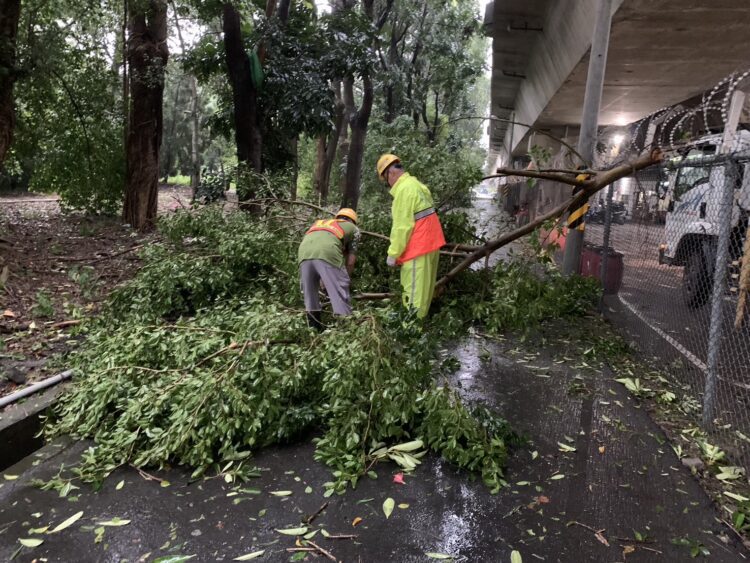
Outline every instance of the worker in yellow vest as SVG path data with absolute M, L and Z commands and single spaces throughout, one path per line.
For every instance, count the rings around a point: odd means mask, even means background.
M 298 254 L 298 261 L 300 269 L 300 279 L 309 326 L 320 331 L 324 328 L 321 319 L 322 311 L 318 292 L 321 282 L 329 296 L 334 314 L 344 316 L 351 314 L 350 295 L 350 277 L 354 268 L 360 232 L 356 225 L 358 218 L 354 209 L 342 208 L 333 219 L 316 221 L 307 231 L 299 247 Z
M 392 267 L 401 266 L 402 301 L 406 307 L 416 309 L 418 318 L 424 318 L 429 310 L 435 288 L 440 249 L 445 243 L 443 231 L 435 209 L 432 197 L 428 188 L 404 170 L 399 158 L 392 154 L 383 154 L 377 162 L 377 172 L 380 178 L 390 186 L 390 194 L 393 198 L 392 207 L 392 226 L 390 234 L 390 245 L 387 252 L 387 266 Z

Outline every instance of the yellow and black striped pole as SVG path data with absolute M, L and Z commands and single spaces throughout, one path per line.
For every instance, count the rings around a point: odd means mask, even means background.
M 585 229 L 585 215 L 590 207 L 587 201 L 579 207 L 570 212 L 567 221 L 567 226 L 569 230 L 577 230 L 583 232 Z M 589 176 L 585 174 L 581 174 L 576 177 L 576 181 L 585 181 L 589 179 Z M 583 188 L 579 186 L 574 189 L 573 194 L 580 192 Z

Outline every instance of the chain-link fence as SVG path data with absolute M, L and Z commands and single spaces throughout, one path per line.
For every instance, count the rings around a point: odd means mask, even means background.
M 585 245 L 581 262 L 581 273 L 605 277 L 608 296 L 604 300 L 604 312 L 626 328 L 639 347 L 654 358 L 655 366 L 666 372 L 685 389 L 694 410 L 702 416 L 704 430 L 712 435 L 736 462 L 750 468 L 750 257 L 750 238 L 748 234 L 750 211 L 750 131 L 739 130 L 733 137 L 716 134 L 702 136 L 673 152 L 663 165 L 652 167 L 618 181 L 606 191 L 595 196 L 587 215 Z M 600 264 L 606 254 L 605 273 Z

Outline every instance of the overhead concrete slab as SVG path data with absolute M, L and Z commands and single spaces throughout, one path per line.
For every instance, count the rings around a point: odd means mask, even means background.
M 735 70 L 750 69 L 750 7 L 746 0 L 720 0 L 709 2 L 698 0 L 614 0 L 612 27 L 600 118 L 601 125 L 623 125 L 637 120 L 663 107 L 675 104 L 701 93 Z M 541 128 L 577 126 L 580 122 L 588 64 L 588 56 L 598 0 L 535 1 L 497 0 L 487 26 L 493 38 L 493 68 L 491 106 L 493 115 L 506 118 L 512 114 L 514 120 Z M 490 146 L 495 151 L 513 149 L 524 143 L 528 128 L 518 125 L 511 130 L 505 123 L 493 123 L 490 129 Z M 535 25 L 541 20 L 541 31 L 530 32 L 512 31 L 527 20 Z M 515 92 L 514 102 L 508 102 Z

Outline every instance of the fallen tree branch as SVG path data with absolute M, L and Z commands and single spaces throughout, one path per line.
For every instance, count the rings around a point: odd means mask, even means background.
M 395 295 L 391 293 L 362 293 L 360 294 L 356 294 L 352 296 L 353 299 L 360 300 L 379 300 L 391 298 Z
M 585 186 L 585 181 L 577 180 L 563 173 L 554 173 L 542 172 L 531 170 L 507 168 L 498 168 L 495 174 L 483 177 L 483 180 L 501 177 L 515 176 L 554 181 L 567 184 L 574 186 Z
M 447 284 L 459 274 L 468 268 L 474 263 L 488 256 L 502 247 L 532 232 L 546 222 L 561 216 L 570 209 L 576 209 L 584 203 L 594 194 L 621 178 L 661 161 L 662 155 L 658 150 L 642 156 L 633 161 L 602 172 L 594 178 L 581 183 L 583 189 L 562 204 L 531 222 L 484 245 L 470 254 L 436 283 L 435 295 L 440 295 Z
M 336 216 L 334 212 L 314 204 L 300 200 L 293 200 L 270 198 L 260 198 L 262 199 L 251 200 L 245 203 L 252 204 L 281 203 L 306 207 L 325 213 L 332 216 Z M 450 250 L 441 250 L 441 254 L 452 256 L 457 256 L 456 251 L 472 252 L 479 247 L 476 246 L 458 243 L 448 243 L 442 247 Z M 360 229 L 361 234 L 389 242 L 391 238 L 380 233 L 367 231 Z
M 337 561 L 337 559 L 328 551 L 318 545 L 311 540 L 306 540 L 309 545 L 310 545 L 318 551 L 329 559 L 333 561 Z
M 326 509 L 329 503 L 325 502 L 317 511 L 305 519 L 305 523 L 309 525 L 318 516 Z

